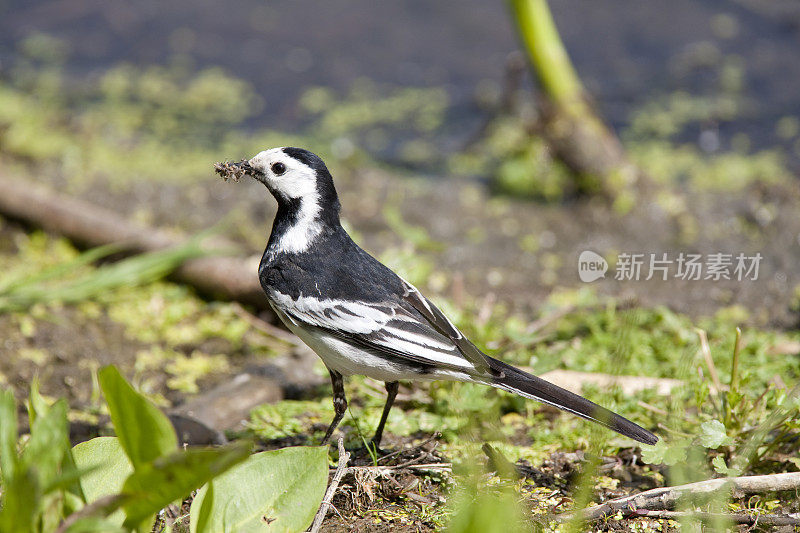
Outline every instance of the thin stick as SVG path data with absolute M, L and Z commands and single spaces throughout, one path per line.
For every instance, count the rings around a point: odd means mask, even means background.
M 343 442 L 343 437 L 340 437 L 338 441 L 339 459 L 336 471 L 327 489 L 320 507 L 309 530 L 309 533 L 317 533 L 321 526 L 330 508 L 332 499 L 342 478 L 348 469 L 346 468 L 350 458 L 350 453 L 345 450 Z
M 379 474 L 384 474 L 397 472 L 401 470 L 410 470 L 436 472 L 450 472 L 452 469 L 452 463 L 429 463 L 425 464 L 414 464 L 391 466 L 369 466 L 351 467 L 347 469 L 348 472 L 353 473 L 357 471 L 363 471 L 376 472 Z
M 710 351 L 706 331 L 699 329 L 695 329 L 700 339 L 701 345 L 701 351 L 703 355 L 713 383 L 716 389 L 716 393 L 718 394 L 722 392 L 722 385 Z
M 296 346 L 302 345 L 302 343 L 296 336 L 289 332 L 265 321 L 248 311 L 238 302 L 233 302 L 232 307 L 235 314 L 247 322 L 254 328 L 269 336 L 291 345 Z
M 792 525 L 800 525 L 800 513 L 795 513 L 784 515 L 760 515 L 711 513 L 705 512 L 679 511 L 637 510 L 633 514 L 652 518 L 656 518 L 676 520 L 684 518 L 694 518 L 702 520 L 716 520 L 718 519 L 729 520 L 738 524 L 775 526 Z
M 645 409 L 665 417 L 669 416 L 669 413 L 666 411 L 650 404 L 643 401 L 638 401 L 637 404 L 641 407 Z
M 608 514 L 623 510 L 633 511 L 638 510 L 664 510 L 674 506 L 679 499 L 687 494 L 700 495 L 705 495 L 724 490 L 728 491 L 733 490 L 746 494 L 766 492 L 775 492 L 800 489 L 800 472 L 793 472 L 767 475 L 734 477 L 714 479 L 677 486 L 654 489 L 617 499 L 579 511 L 583 516 L 583 520 L 595 520 Z M 567 521 L 574 513 L 570 513 L 560 518 Z
M 412 451 L 422 449 L 426 445 L 432 441 L 437 439 L 441 437 L 441 432 L 436 431 L 428 438 L 424 440 L 415 446 L 407 449 L 401 449 L 381 457 L 378 460 L 379 463 L 407 451 Z
M 550 313 L 537 319 L 531 323 L 529 325 L 525 333 L 531 335 L 538 332 L 550 324 L 577 310 L 577 305 L 567 305 L 562 307 L 561 307 Z

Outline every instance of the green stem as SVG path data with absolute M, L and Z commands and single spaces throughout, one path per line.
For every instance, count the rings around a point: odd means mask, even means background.
M 583 88 L 559 35 L 546 0 L 509 0 L 511 9 L 517 24 L 522 41 L 543 89 L 553 101 L 564 107 L 572 107 L 582 102 Z
M 740 348 L 741 338 L 741 329 L 737 327 L 734 348 L 729 389 L 723 396 L 724 406 L 725 410 L 724 423 L 725 427 L 729 429 L 732 417 L 732 400 L 737 391 L 738 381 L 738 368 Z

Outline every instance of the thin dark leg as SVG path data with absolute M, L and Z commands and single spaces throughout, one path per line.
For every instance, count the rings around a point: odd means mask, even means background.
M 374 436 L 371 441 L 375 448 L 378 448 L 381 440 L 384 427 L 398 391 L 399 386 L 399 382 L 386 382 L 385 386 L 387 393 L 387 398 L 382 415 Z
M 322 445 L 326 444 L 343 417 L 347 408 L 347 401 L 344 388 L 342 375 L 335 370 L 329 369 L 333 391 L 333 400 L 335 415 L 333 420 L 328 428 L 324 437 L 321 443 Z

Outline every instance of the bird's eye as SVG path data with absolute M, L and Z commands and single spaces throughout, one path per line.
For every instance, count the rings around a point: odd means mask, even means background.
M 272 172 L 277 175 L 281 175 L 286 172 L 286 168 L 285 164 L 280 162 L 275 162 L 271 167 Z

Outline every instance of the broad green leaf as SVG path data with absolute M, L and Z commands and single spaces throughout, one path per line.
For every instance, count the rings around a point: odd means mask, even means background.
M 198 491 L 191 505 L 190 518 L 191 533 L 233 533 L 268 532 L 272 533 L 305 531 L 312 521 L 324 495 L 328 478 L 327 447 L 293 447 L 255 454 L 225 474 L 214 479 Z
M 712 420 L 703 423 L 701 426 L 700 442 L 703 447 L 711 449 L 715 449 L 731 441 L 727 436 L 725 426 L 718 420 Z
M 112 422 L 120 442 L 135 468 L 176 451 L 178 447 L 177 436 L 168 418 L 150 401 L 132 388 L 113 365 L 102 368 L 98 373 L 99 382 L 107 402 Z
M 125 526 L 133 528 L 141 527 L 142 523 L 173 501 L 185 498 L 194 490 L 247 458 L 251 449 L 250 442 L 237 442 L 220 448 L 192 449 L 176 452 L 168 456 L 159 458 L 151 463 L 144 463 L 136 467 L 134 472 L 128 477 L 123 486 L 123 492 L 131 498 L 123 507 L 126 514 Z
M 117 437 L 98 437 L 77 445 L 71 450 L 78 470 L 90 470 L 80 478 L 80 484 L 88 505 L 100 498 L 121 492 L 126 479 L 133 471 L 133 467 Z M 108 521 L 120 527 L 125 519 L 124 513 L 120 510 L 109 516 Z
M 1 478 L 5 483 L 9 483 L 13 478 L 17 461 L 16 443 L 18 438 L 17 429 L 17 419 L 16 404 L 13 394 L 10 390 L 4 390 L 0 396 L 0 470 Z

